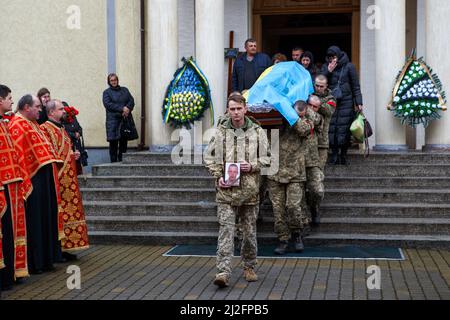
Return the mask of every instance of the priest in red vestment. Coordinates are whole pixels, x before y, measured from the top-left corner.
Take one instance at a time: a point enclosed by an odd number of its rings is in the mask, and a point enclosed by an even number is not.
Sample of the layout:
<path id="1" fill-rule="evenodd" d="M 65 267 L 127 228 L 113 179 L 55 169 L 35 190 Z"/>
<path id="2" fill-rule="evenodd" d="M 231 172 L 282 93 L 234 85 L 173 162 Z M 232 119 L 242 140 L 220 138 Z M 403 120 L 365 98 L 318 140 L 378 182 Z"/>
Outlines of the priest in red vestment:
<path id="1" fill-rule="evenodd" d="M 0 85 L 0 184 L 4 189 L 3 194 L 5 206 L 1 221 L 2 245 L 4 268 L 0 273 L 2 291 L 11 289 L 15 281 L 19 278 L 28 277 L 27 254 L 26 226 L 25 211 L 25 200 L 32 191 L 31 182 L 28 178 L 21 158 L 17 151 L 7 126 L 7 118 L 4 118 L 5 113 L 11 112 L 13 103 L 11 91 L 7 86 Z"/>
<path id="2" fill-rule="evenodd" d="M 58 177 L 60 185 L 61 199 L 61 203 L 59 207 L 59 214 L 64 223 L 64 233 L 65 237 L 61 240 L 62 245 L 63 257 L 69 260 L 76 258 L 72 254 L 89 247 L 86 223 L 81 193 L 80 194 L 77 173 L 77 166 L 76 162 L 80 156 L 80 151 L 73 151 L 72 144 L 70 137 L 64 128 L 62 120 L 66 113 L 62 102 L 58 100 L 53 100 L 47 103 L 47 110 L 48 120 L 40 126 L 53 147 L 58 159 L 62 161 L 62 166 L 58 166 Z"/>
<path id="3" fill-rule="evenodd" d="M 27 200 L 25 208 L 28 251 L 28 261 L 29 273 L 38 274 L 47 271 L 55 270 L 53 264 L 63 260 L 61 250 L 60 241 L 64 236 L 62 219 L 58 217 L 58 205 L 60 201 L 59 183 L 57 173 L 57 163 L 61 162 L 55 154 L 51 145 L 37 123 L 41 104 L 37 96 L 27 95 L 20 99 L 18 106 L 18 112 L 8 125 L 11 137 L 14 142 L 28 177 L 31 181 L 33 189 Z"/>

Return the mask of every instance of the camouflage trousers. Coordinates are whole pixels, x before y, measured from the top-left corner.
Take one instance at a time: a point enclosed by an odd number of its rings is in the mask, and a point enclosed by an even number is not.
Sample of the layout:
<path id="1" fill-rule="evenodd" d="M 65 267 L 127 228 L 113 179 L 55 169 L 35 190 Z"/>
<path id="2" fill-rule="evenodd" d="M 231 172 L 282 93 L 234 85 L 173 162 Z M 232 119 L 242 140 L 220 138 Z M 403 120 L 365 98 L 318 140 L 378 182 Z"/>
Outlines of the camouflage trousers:
<path id="1" fill-rule="evenodd" d="M 306 212 L 307 215 L 310 216 L 312 212 L 317 212 L 324 197 L 324 175 L 322 171 L 319 167 L 311 167 L 306 169 L 307 180 L 306 185 L 306 197 L 302 203 L 302 207 Z"/>
<path id="2" fill-rule="evenodd" d="M 259 205 L 257 208 L 257 222 L 259 218 L 263 219 L 260 216 L 261 207 L 265 202 L 270 200 L 267 194 L 268 192 L 268 181 L 267 176 L 262 175 L 260 178 L 259 197 L 260 200 Z M 241 244 L 243 237 L 243 231 L 240 220 L 240 215 L 236 216 L 236 236 Z"/>
<path id="3" fill-rule="evenodd" d="M 305 226 L 309 224 L 308 218 L 302 208 L 301 204 L 305 194 L 304 183 L 290 183 L 284 184 L 269 180 L 268 184 L 270 197 L 272 202 L 275 222 L 274 223 L 274 228 L 279 240 L 282 241 L 289 241 L 292 232 L 301 232 Z"/>
<path id="4" fill-rule="evenodd" d="M 319 168 L 324 172 L 326 164 L 328 159 L 328 155 L 329 149 L 325 148 L 320 148 L 318 149 L 319 153 Z"/>
<path id="5" fill-rule="evenodd" d="M 236 217 L 239 217 L 242 229 L 243 236 L 241 248 L 241 256 L 245 267 L 254 268 L 257 263 L 257 246 L 256 225 L 258 206 L 244 206 L 236 207 L 226 204 L 222 204 L 218 203 L 218 220 L 220 226 L 218 240 L 216 266 L 219 274 L 231 275 L 232 269 L 232 259 L 234 252 L 234 240 L 236 225 Z"/>

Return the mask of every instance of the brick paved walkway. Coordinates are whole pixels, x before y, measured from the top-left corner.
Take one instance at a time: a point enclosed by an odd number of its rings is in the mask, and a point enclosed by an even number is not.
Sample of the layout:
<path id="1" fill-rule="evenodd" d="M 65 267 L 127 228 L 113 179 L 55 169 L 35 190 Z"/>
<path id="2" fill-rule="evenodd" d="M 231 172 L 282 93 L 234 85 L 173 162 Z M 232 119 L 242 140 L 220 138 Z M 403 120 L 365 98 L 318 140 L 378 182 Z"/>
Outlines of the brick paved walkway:
<path id="1" fill-rule="evenodd" d="M 2 299 L 25 299 L 42 300 L 46 299 L 79 300 L 143 299 L 216 300 L 228 299 L 239 300 L 256 299 L 260 300 L 301 299 L 321 300 L 326 299 L 353 299 L 357 300 L 378 299 L 417 299 L 450 300 L 450 251 L 404 249 L 405 261 L 322 260 L 280 259 L 259 259 L 257 271 L 261 281 L 249 284 L 242 278 L 242 271 L 237 266 L 239 261 L 235 258 L 235 267 L 230 288 L 218 290 L 212 283 L 215 272 L 215 258 L 162 257 L 170 247 L 144 246 L 110 246 L 98 245 L 82 253 L 76 264 L 81 268 L 82 289 L 70 291 L 65 284 L 69 276 L 66 272 L 68 264 L 58 265 L 54 272 L 29 278 L 25 283 L 18 286 L 12 291 L 3 293 Z M 381 290 L 368 290 L 366 284 L 367 277 L 366 270 L 369 265 L 378 265 L 381 269 Z"/>

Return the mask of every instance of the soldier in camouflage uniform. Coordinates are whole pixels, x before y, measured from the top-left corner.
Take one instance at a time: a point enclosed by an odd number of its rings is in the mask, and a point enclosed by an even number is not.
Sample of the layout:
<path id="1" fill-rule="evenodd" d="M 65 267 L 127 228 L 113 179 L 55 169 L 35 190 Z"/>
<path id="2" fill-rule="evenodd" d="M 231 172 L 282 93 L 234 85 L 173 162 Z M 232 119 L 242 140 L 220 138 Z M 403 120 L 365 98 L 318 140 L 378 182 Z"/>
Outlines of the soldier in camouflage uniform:
<path id="1" fill-rule="evenodd" d="M 264 176 L 260 176 L 260 205 L 258 206 L 257 221 L 262 221 L 262 217 L 259 214 L 261 205 L 264 200 L 265 192 L 267 183 L 265 183 L 268 177 Z M 236 236 L 237 240 L 236 247 L 239 248 L 241 247 L 243 239 L 243 230 L 241 222 L 240 215 L 236 215 Z M 222 125 L 231 118 L 226 110 L 225 115 L 219 116 L 218 125 Z M 247 115 L 246 117 L 256 124 L 260 126 L 260 122 L 253 117 Z M 232 92 L 229 96 L 229 98 L 236 95 L 238 96 L 242 96 L 241 92 L 235 91 L 237 92 Z"/>
<path id="2" fill-rule="evenodd" d="M 281 255 L 284 254 L 288 248 L 289 240 L 294 242 L 295 251 L 300 252 L 304 250 L 303 239 L 303 229 L 308 223 L 308 219 L 305 213 L 302 209 L 301 202 L 304 197 L 306 176 L 305 165 L 306 141 L 308 136 L 314 128 L 312 122 L 306 118 L 307 104 L 303 101 L 298 101 L 295 106 L 300 118 L 294 126 L 290 128 L 287 123 L 280 132 L 279 143 L 279 171 L 274 175 L 268 176 L 268 182 L 269 192 L 273 207 L 275 222 L 275 231 L 279 240 L 279 244 L 274 253 Z M 278 156 L 273 153 L 273 157 Z"/>
<path id="3" fill-rule="evenodd" d="M 314 95 L 318 96 L 321 101 L 321 106 L 318 112 L 323 118 L 323 128 L 318 138 L 319 148 L 320 168 L 324 171 L 326 163 L 327 163 L 329 147 L 329 135 L 328 135 L 331 119 L 333 114 L 336 109 L 336 99 L 332 96 L 331 92 L 328 88 L 328 81 L 327 77 L 323 75 L 318 75 L 315 80 L 315 91 Z"/>
<path id="4" fill-rule="evenodd" d="M 214 280 L 214 284 L 220 287 L 228 287 L 232 269 L 232 259 L 234 251 L 234 241 L 236 217 L 240 217 L 243 234 L 241 253 L 244 265 L 244 276 L 247 281 L 257 281 L 258 278 L 254 271 L 257 261 L 257 250 L 256 223 L 259 200 L 259 189 L 261 169 L 270 165 L 270 155 L 267 151 L 269 147 L 266 134 L 262 128 L 244 115 L 247 110 L 244 98 L 240 95 L 229 96 L 227 107 L 228 117 L 222 119 L 212 140 L 210 141 L 205 159 L 206 166 L 216 179 L 216 201 L 218 205 L 218 218 L 220 226 L 217 251 L 217 267 L 218 271 Z M 225 163 L 241 163 L 240 187 L 230 187 L 224 183 Z M 263 150 L 262 154 L 258 153 Z"/>
<path id="5" fill-rule="evenodd" d="M 308 102 L 309 106 L 307 116 L 308 119 L 314 123 L 314 132 L 307 138 L 307 152 L 305 157 L 307 182 L 306 183 L 306 187 L 307 191 L 306 196 L 306 200 L 303 204 L 306 210 L 311 217 L 312 225 L 317 226 L 320 222 L 319 206 L 324 196 L 324 175 L 322 170 L 320 167 L 320 161 L 318 143 L 318 137 L 322 134 L 323 126 L 323 119 L 318 112 L 321 105 L 321 100 L 315 95 L 309 97 Z"/>

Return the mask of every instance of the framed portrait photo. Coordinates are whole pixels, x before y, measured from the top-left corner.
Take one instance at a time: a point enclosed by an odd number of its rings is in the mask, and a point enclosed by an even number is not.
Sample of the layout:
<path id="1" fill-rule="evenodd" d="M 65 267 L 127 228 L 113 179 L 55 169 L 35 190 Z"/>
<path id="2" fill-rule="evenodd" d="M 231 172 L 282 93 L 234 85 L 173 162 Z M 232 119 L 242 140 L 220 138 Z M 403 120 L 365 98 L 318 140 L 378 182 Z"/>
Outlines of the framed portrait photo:
<path id="1" fill-rule="evenodd" d="M 229 186 L 233 187 L 237 187 L 240 186 L 240 176 L 241 170 L 240 163 L 226 163 L 225 166 L 225 183 Z"/>

